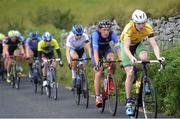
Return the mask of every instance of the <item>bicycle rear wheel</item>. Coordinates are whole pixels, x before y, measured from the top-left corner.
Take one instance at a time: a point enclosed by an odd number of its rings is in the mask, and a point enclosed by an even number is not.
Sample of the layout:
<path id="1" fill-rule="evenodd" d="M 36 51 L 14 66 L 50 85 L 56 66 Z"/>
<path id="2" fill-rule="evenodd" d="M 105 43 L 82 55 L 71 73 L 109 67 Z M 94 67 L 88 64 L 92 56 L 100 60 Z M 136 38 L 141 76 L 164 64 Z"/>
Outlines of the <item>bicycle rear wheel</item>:
<path id="1" fill-rule="evenodd" d="M 113 115 L 111 116 L 115 116 L 116 114 L 118 102 L 118 97 L 116 85 L 116 82 L 113 76 L 109 77 L 109 79 L 107 79 L 108 84 L 107 82 L 108 93 L 107 91 L 108 96 L 108 100 L 107 100 L 110 113 Z"/>
<path id="2" fill-rule="evenodd" d="M 149 85 L 150 91 L 151 92 L 147 94 L 145 91 L 144 86 L 145 88 L 145 83 L 143 83 L 143 90 L 142 97 L 143 109 L 145 118 L 156 118 L 157 116 L 157 99 L 155 89 L 152 82 L 150 78 L 147 79 Z"/>
<path id="3" fill-rule="evenodd" d="M 88 108 L 89 104 L 89 93 L 88 82 L 87 77 L 84 71 L 83 72 L 81 76 L 81 80 L 82 78 L 81 83 L 82 97 L 83 97 L 85 102 L 86 108 Z"/>

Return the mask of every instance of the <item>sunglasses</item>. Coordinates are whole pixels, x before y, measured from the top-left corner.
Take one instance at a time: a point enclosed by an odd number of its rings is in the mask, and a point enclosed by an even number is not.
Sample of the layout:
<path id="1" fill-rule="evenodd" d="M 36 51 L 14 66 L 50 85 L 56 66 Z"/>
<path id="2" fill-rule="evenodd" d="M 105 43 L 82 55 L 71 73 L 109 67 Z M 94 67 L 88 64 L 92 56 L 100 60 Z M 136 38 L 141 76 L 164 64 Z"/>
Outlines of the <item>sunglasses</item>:
<path id="1" fill-rule="evenodd" d="M 76 34 L 76 36 L 82 36 L 82 34 Z"/>

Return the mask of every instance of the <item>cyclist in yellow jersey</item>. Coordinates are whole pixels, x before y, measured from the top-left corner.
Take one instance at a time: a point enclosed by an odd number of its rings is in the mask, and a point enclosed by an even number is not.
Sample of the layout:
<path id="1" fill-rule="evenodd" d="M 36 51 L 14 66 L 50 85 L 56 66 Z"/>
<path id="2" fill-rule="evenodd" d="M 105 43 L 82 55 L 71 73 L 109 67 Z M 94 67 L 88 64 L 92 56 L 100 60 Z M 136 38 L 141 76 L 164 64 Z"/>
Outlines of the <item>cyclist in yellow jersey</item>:
<path id="1" fill-rule="evenodd" d="M 147 18 L 146 13 L 140 10 L 135 10 L 132 15 L 132 21 L 129 22 L 125 27 L 120 37 L 121 43 L 121 53 L 122 63 L 124 67 L 126 75 L 126 80 L 125 85 L 127 102 L 126 105 L 127 111 L 126 109 L 126 114 L 130 116 L 133 115 L 134 112 L 132 108 L 131 93 L 131 89 L 133 82 L 132 78 L 133 76 L 133 68 L 132 64 L 134 64 L 138 61 L 137 60 L 134 55 L 136 54 L 140 59 L 141 60 L 148 60 L 148 53 L 146 48 L 144 44 L 143 43 L 144 38 L 146 37 L 150 38 L 148 40 L 152 47 L 154 51 L 154 53 L 157 59 L 162 61 L 165 59 L 162 57 L 160 57 L 160 51 L 158 46 L 156 40 L 154 32 L 152 28 L 147 22 Z"/>
<path id="2" fill-rule="evenodd" d="M 53 39 L 53 37 L 51 33 L 47 32 L 46 32 L 42 35 L 42 39 L 38 44 L 38 55 L 39 59 L 50 59 L 55 58 L 54 51 L 55 50 L 56 50 L 58 57 L 59 58 L 61 59 L 61 53 L 59 45 L 56 39 Z M 43 62 L 44 66 L 42 70 L 43 72 L 43 77 L 44 81 L 43 82 L 43 86 L 46 86 L 47 84 L 46 78 L 47 76 L 46 71 L 47 73 L 46 68 L 46 64 L 47 63 Z M 61 65 L 59 66 L 63 66 L 62 60 L 60 60 L 59 64 Z M 55 68 L 55 63 L 56 63 L 54 60 L 53 65 Z"/>

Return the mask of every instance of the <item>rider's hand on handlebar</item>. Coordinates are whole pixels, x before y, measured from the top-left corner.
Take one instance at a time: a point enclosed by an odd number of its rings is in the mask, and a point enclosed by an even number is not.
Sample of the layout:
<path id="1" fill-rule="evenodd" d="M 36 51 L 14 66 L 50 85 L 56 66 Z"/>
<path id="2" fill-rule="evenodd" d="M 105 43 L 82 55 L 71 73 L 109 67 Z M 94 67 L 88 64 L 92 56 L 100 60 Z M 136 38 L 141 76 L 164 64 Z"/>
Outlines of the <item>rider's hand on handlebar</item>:
<path id="1" fill-rule="evenodd" d="M 165 58 L 163 57 L 158 57 L 157 60 L 159 60 L 160 63 L 164 64 L 165 62 Z"/>
<path id="2" fill-rule="evenodd" d="M 137 59 L 133 56 L 130 60 L 131 60 L 131 64 L 133 64 L 137 63 Z"/>
<path id="3" fill-rule="evenodd" d="M 97 71 L 99 71 L 100 68 L 99 65 L 95 65 L 97 66 L 94 66 L 94 70 Z"/>
<path id="4" fill-rule="evenodd" d="M 68 67 L 71 71 L 71 63 L 68 63 Z"/>

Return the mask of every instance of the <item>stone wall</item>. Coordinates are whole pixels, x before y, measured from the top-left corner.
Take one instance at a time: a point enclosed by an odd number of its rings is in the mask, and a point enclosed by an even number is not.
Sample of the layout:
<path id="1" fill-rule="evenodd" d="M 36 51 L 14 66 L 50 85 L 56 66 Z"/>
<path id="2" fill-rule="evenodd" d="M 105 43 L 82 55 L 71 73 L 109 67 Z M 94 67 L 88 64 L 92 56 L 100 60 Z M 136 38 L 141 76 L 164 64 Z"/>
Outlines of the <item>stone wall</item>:
<path id="1" fill-rule="evenodd" d="M 169 45 L 171 45 L 175 43 L 179 40 L 180 42 L 180 15 L 178 15 L 176 16 L 167 18 L 163 17 L 161 17 L 157 19 L 153 19 L 149 18 L 148 21 L 148 23 L 150 23 L 152 27 L 153 27 L 157 37 L 158 42 L 161 48 L 161 49 L 165 49 L 169 47 Z M 123 29 L 123 28 L 118 25 L 115 19 L 113 22 L 113 25 L 112 30 L 116 32 L 118 36 L 119 37 Z M 91 25 L 91 26 L 86 28 L 86 33 L 88 33 L 89 37 L 91 33 L 97 29 L 97 25 Z M 68 34 L 66 32 L 63 37 L 64 40 Z"/>

